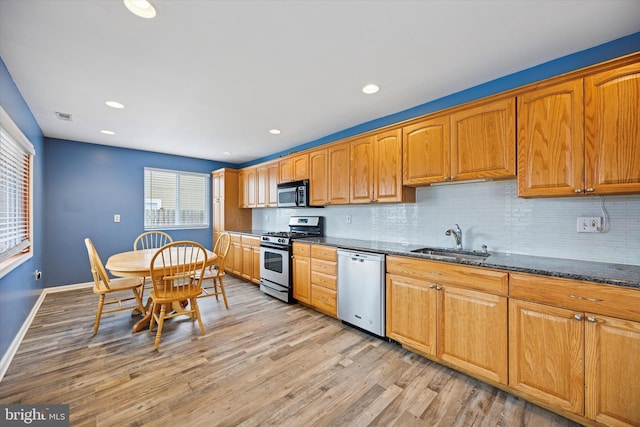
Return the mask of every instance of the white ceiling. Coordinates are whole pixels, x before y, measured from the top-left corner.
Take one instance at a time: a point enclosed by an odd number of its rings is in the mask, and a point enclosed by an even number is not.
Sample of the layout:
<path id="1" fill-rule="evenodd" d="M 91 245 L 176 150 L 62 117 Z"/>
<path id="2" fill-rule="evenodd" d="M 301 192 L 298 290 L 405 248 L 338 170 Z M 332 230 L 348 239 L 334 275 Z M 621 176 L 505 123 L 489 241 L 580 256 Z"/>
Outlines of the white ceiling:
<path id="1" fill-rule="evenodd" d="M 636 0 L 425 0 L 403 1 L 381 0 L 253 0 L 151 0 L 158 15 L 149 21 L 131 14 L 120 0 L 0 0 L 0 54 L 45 136 L 237 163 L 242 163 L 277 153 L 368 121 L 392 114 L 539 64 L 640 31 L 640 1 Z M 364 95 L 360 89 L 372 81 L 382 86 L 378 95 Z M 122 102 L 127 108 L 118 111 L 103 104 L 110 99 Z M 58 120 L 54 112 L 72 113 L 72 122 Z M 273 127 L 283 130 L 280 136 L 267 133 Z M 113 130 L 115 135 L 102 135 L 101 129 Z"/>

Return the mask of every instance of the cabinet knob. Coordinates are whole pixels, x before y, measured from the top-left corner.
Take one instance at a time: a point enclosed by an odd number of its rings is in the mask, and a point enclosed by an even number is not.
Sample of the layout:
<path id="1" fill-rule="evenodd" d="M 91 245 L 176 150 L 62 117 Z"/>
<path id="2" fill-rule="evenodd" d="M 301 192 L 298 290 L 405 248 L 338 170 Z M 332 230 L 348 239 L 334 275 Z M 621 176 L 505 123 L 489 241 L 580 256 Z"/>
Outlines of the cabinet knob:
<path id="1" fill-rule="evenodd" d="M 589 187 L 589 188 L 586 189 L 586 192 L 591 193 L 593 193 L 595 191 L 594 188 Z"/>
<path id="2" fill-rule="evenodd" d="M 454 180 L 457 178 L 455 176 L 451 176 L 450 179 L 450 180 Z"/>
<path id="3" fill-rule="evenodd" d="M 576 314 L 573 316 L 575 320 L 581 321 L 582 319 L 582 315 L 578 314 Z"/>
<path id="4" fill-rule="evenodd" d="M 444 181 L 446 181 L 450 180 L 450 177 L 446 176 L 443 177 Z"/>
<path id="5" fill-rule="evenodd" d="M 596 322 L 596 318 L 593 316 L 588 316 L 587 319 L 589 322 L 594 323 Z"/>
<path id="6" fill-rule="evenodd" d="M 582 192 L 582 190 L 580 189 L 576 189 L 575 188 L 574 193 L 578 194 Z"/>
<path id="7" fill-rule="evenodd" d="M 433 289 L 437 287 L 433 284 L 430 284 L 429 287 L 431 289 Z"/>
<path id="8" fill-rule="evenodd" d="M 438 291 L 442 290 L 442 287 L 440 286 L 436 286 L 436 290 Z"/>

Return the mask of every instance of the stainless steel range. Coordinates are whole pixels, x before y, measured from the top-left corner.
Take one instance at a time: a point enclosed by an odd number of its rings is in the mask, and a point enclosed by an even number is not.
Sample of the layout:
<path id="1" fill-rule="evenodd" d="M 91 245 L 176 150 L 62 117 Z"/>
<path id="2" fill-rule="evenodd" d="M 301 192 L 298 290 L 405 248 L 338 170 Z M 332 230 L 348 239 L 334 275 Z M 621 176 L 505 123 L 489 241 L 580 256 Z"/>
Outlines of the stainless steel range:
<path id="1" fill-rule="evenodd" d="M 289 303 L 295 302 L 293 295 L 293 284 L 291 256 L 293 239 L 316 236 L 323 236 L 323 217 L 313 216 L 292 216 L 289 221 L 289 232 L 269 232 L 261 235 L 260 254 L 260 290 L 267 294 Z"/>

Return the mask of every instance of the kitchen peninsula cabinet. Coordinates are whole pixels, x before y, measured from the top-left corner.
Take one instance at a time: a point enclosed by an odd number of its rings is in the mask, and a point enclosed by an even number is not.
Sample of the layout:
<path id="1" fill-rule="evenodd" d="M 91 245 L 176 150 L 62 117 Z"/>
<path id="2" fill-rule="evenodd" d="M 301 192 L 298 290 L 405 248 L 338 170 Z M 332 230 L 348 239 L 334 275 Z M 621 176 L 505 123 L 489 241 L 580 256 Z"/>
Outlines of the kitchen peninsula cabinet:
<path id="1" fill-rule="evenodd" d="M 387 336 L 409 347 L 475 376 L 506 385 L 508 377 L 507 350 L 507 309 L 508 273 L 493 270 L 397 256 L 387 256 L 386 302 Z"/>
<path id="2" fill-rule="evenodd" d="M 231 169 L 220 169 L 211 173 L 212 178 L 212 205 L 213 239 L 214 245 L 221 232 L 229 230 L 250 229 L 252 222 L 251 211 L 240 209 L 238 199 L 239 194 L 238 189 L 238 179 L 239 171 Z"/>
<path id="3" fill-rule="evenodd" d="M 305 179 L 309 179 L 309 156 L 308 152 L 298 154 L 290 155 L 279 161 L 279 170 L 280 174 L 279 178 L 279 182 L 283 183 Z"/>
<path id="4" fill-rule="evenodd" d="M 415 202 L 415 188 L 403 187 L 402 176 L 402 129 L 395 129 L 350 141 L 350 204 L 366 203 Z"/>
<path id="5" fill-rule="evenodd" d="M 581 78 L 530 91 L 518 97 L 518 196 L 525 197 L 569 196 L 635 193 L 640 191 L 640 64 L 635 63 Z"/>
<path id="6" fill-rule="evenodd" d="M 349 173 L 350 169 L 349 146 L 348 141 L 336 144 L 332 144 L 325 148 L 313 151 L 309 154 L 310 172 L 310 205 L 315 206 L 349 204 Z"/>
<path id="7" fill-rule="evenodd" d="M 640 357 L 640 291 L 615 286 L 599 285 L 586 282 L 520 273 L 510 273 L 509 332 L 510 347 L 509 358 L 509 386 L 547 404 L 608 425 L 625 426 L 640 426 L 640 381 Z"/>

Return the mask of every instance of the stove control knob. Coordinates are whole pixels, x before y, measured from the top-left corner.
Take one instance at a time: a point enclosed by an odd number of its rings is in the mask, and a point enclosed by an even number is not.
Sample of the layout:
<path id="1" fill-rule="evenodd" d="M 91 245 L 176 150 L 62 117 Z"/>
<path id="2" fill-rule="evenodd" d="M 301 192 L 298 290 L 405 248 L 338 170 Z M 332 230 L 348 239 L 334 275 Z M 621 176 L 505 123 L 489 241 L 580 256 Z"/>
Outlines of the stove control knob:
<path id="1" fill-rule="evenodd" d="M 278 241 L 280 243 L 285 243 L 285 240 L 283 238 L 279 238 Z"/>

